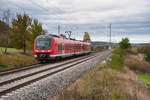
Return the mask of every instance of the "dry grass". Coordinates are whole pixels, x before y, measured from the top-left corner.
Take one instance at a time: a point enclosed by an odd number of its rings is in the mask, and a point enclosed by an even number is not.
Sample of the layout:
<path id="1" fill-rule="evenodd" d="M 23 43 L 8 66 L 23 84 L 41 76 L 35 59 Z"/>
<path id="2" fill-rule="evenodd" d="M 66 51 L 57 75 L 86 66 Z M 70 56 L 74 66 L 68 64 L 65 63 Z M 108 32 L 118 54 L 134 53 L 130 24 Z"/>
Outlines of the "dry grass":
<path id="1" fill-rule="evenodd" d="M 101 68 L 100 67 L 93 69 L 93 70 L 79 81 L 78 80 L 76 85 L 76 83 L 72 85 L 70 90 L 70 88 L 64 90 L 60 92 L 59 96 L 55 97 L 56 98 L 51 100 L 135 100 L 134 97 L 132 97 L 127 93 L 120 90 L 122 89 L 118 88 L 118 81 L 116 81 L 117 71 L 109 68 Z"/>
<path id="2" fill-rule="evenodd" d="M 28 65 L 33 64 L 38 62 L 34 59 L 33 55 L 33 51 L 31 51 L 27 50 L 27 54 L 25 55 L 23 54 L 23 50 L 19 49 L 12 48 L 8 48 L 7 51 L 9 53 L 5 54 L 4 53 L 4 49 L 6 48 L 0 47 L 0 70 L 6 69 L 14 67 L 18 67 L 18 66 L 20 67 L 26 65 Z"/>
<path id="3" fill-rule="evenodd" d="M 150 90 L 150 88 L 146 85 L 142 83 L 139 80 L 137 76 L 134 72 L 129 69 L 127 68 L 129 67 L 125 67 L 124 69 L 125 73 L 121 73 L 117 75 L 116 79 L 118 83 L 118 88 L 122 89 L 121 90 L 121 91 L 126 92 L 131 96 L 134 97 L 135 100 L 149 100 L 150 96 L 149 94 Z"/>
<path id="4" fill-rule="evenodd" d="M 127 67 L 123 68 L 123 72 L 119 72 L 116 70 L 108 68 L 102 68 L 98 67 L 98 68 L 93 69 L 90 73 L 86 75 L 81 79 L 80 79 L 73 84 L 68 88 L 61 91 L 59 95 L 53 98 L 52 100 L 149 100 L 150 96 L 149 94 L 150 90 L 147 86 L 141 83 L 135 73 L 129 69 Z"/>
<path id="5" fill-rule="evenodd" d="M 26 65 L 37 63 L 37 61 L 31 56 L 19 55 L 15 56 L 2 54 L 1 56 L 0 54 L 0 69 L 6 69 L 14 67 L 20 67 Z"/>
<path id="6" fill-rule="evenodd" d="M 146 61 L 142 60 L 141 59 L 139 56 L 135 55 L 127 55 L 123 57 L 123 61 L 125 65 L 129 67 L 131 69 L 139 71 L 145 73 L 150 73 L 150 63 Z"/>

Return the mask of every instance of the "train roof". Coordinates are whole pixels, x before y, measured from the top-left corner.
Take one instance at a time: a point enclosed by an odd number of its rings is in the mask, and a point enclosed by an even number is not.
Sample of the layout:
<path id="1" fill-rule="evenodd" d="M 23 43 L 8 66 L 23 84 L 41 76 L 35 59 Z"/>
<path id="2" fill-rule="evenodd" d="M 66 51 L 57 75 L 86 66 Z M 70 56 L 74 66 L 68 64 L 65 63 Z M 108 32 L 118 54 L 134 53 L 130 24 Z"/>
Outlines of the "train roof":
<path id="1" fill-rule="evenodd" d="M 61 38 L 59 36 L 52 34 L 45 34 L 37 36 L 37 38 L 35 39 L 42 38 L 48 38 L 46 39 L 54 37 Z"/>
<path id="2" fill-rule="evenodd" d="M 63 39 L 62 37 L 59 36 L 54 34 L 42 34 L 44 35 L 40 35 L 35 39 L 42 38 L 49 39 L 53 37 L 59 38 Z M 83 42 L 82 40 L 78 40 L 70 38 L 71 39 L 65 38 L 64 39 L 65 40 L 70 40 L 76 42 L 84 43 L 87 44 L 91 44 L 88 42 Z"/>

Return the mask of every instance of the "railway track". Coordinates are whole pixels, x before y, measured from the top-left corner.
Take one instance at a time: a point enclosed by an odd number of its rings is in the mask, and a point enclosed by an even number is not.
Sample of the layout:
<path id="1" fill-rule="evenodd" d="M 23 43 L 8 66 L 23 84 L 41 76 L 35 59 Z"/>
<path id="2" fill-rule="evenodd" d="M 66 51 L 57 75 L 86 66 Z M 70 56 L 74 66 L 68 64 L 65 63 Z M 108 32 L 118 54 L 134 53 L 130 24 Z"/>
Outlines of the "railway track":
<path id="1" fill-rule="evenodd" d="M 35 82 L 52 75 L 67 69 L 75 66 L 76 65 L 80 64 L 91 59 L 93 59 L 98 56 L 100 56 L 96 54 L 98 53 L 94 54 L 92 54 L 87 56 L 79 57 L 81 58 L 74 59 L 70 61 L 65 61 L 67 62 L 59 64 L 55 65 L 52 65 L 50 68 L 48 64 L 44 65 L 41 64 L 37 65 L 31 66 L 29 68 L 27 67 L 19 68 L 6 71 L 2 72 L 0 72 L 1 77 L 2 77 L 4 78 L 0 79 L 0 97 L 5 96 L 7 94 L 20 88 L 28 85 Z M 42 69 L 40 70 L 35 71 L 31 72 L 27 71 L 35 68 L 37 69 L 39 68 L 42 67 Z M 21 73 L 24 72 L 25 69 L 28 73 L 22 75 L 18 75 L 17 73 Z M 14 76 L 17 75 L 19 76 L 15 77 L 7 78 L 7 76 L 13 76 L 13 75 L 10 74 L 15 74 Z M 3 80 L 1 79 L 5 78 L 8 80 Z M 46 67 L 43 66 L 48 66 Z"/>
<path id="2" fill-rule="evenodd" d="M 25 70 L 32 69 L 33 68 L 42 66 L 42 64 L 38 63 L 36 64 L 35 64 L 27 66 L 14 68 L 2 71 L 0 71 L 0 76 L 2 76 L 14 73 Z"/>
<path id="3" fill-rule="evenodd" d="M 8 75 L 9 74 L 20 72 L 22 71 L 31 69 L 41 67 L 45 65 L 51 64 L 49 63 L 44 64 L 38 63 L 36 64 L 34 64 L 22 67 L 17 67 L 5 70 L 1 71 L 0 72 L 0 76 Z M 94 54 L 94 53 L 93 52 L 93 54 Z M 92 54 L 91 53 L 91 55 L 92 55 Z"/>

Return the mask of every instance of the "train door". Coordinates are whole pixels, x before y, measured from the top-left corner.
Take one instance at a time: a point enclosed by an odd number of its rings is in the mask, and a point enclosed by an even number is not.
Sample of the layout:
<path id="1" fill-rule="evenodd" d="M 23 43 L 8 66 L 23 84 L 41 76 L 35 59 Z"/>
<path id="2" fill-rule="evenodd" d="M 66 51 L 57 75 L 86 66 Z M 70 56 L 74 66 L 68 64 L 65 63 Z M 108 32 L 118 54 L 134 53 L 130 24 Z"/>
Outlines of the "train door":
<path id="1" fill-rule="evenodd" d="M 62 52 L 64 55 L 64 43 L 62 43 Z"/>
<path id="2" fill-rule="evenodd" d="M 73 43 L 73 48 L 74 56 L 76 52 L 75 51 L 75 43 Z"/>

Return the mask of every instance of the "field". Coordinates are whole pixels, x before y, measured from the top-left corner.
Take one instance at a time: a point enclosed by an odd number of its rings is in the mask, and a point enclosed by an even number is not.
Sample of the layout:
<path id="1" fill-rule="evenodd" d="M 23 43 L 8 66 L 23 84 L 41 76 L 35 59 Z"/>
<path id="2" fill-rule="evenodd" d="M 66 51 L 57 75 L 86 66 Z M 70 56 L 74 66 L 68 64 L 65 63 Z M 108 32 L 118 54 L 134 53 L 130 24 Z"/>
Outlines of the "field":
<path id="1" fill-rule="evenodd" d="M 137 49 L 137 47 L 133 47 L 130 49 L 136 51 Z"/>
<path id="2" fill-rule="evenodd" d="M 14 48 L 8 48 L 8 54 L 4 54 L 3 51 L 4 53 L 4 48 L 0 48 L 0 70 L 2 70 L 14 67 L 20 67 L 26 65 L 37 63 L 38 62 L 34 59 L 33 55 L 33 51 L 27 51 L 27 54 L 25 55 L 23 54 L 23 50 L 19 50 Z"/>

